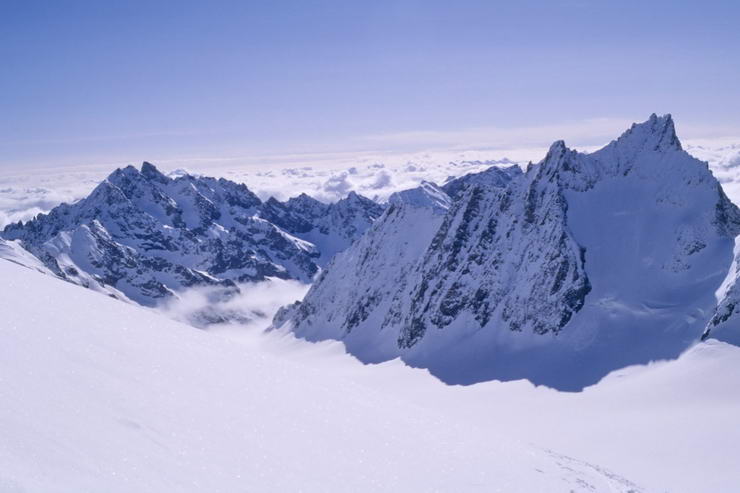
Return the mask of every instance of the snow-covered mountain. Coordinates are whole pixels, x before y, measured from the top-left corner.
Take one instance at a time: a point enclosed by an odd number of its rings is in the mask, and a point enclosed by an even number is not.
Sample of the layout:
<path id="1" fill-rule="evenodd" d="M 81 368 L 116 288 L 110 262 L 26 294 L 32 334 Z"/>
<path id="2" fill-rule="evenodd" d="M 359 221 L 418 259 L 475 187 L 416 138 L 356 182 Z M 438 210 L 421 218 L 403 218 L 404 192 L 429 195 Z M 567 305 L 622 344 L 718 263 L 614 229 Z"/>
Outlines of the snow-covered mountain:
<path id="1" fill-rule="evenodd" d="M 10 244 L 20 245 L 35 256 L 54 274 L 69 281 L 148 306 L 155 306 L 190 287 L 215 287 L 226 299 L 238 292 L 238 283 L 259 281 L 272 277 L 310 282 L 327 260 L 362 234 L 382 212 L 382 206 L 355 194 L 333 204 L 323 204 L 304 195 L 283 204 L 273 199 L 263 202 L 244 185 L 221 179 L 183 175 L 173 179 L 161 173 L 151 163 L 144 163 L 139 171 L 131 166 L 115 171 L 86 198 L 74 204 L 64 204 L 28 222 L 8 225 L 0 235 Z"/>
<path id="2" fill-rule="evenodd" d="M 735 309 L 731 300 L 717 306 L 716 294 L 732 267 L 734 239 L 740 232 L 740 212 L 725 195 L 706 165 L 683 151 L 670 116 L 652 116 L 645 123 L 637 124 L 601 150 L 586 155 L 567 148 L 561 140 L 553 144 L 545 158 L 522 174 L 512 172 L 503 180 L 481 180 L 460 188 L 447 188 L 460 197 L 445 209 L 436 188 L 433 200 L 395 201 L 356 244 L 337 256 L 303 301 L 278 313 L 274 325 L 290 327 L 298 336 L 312 340 L 341 339 L 349 351 L 365 361 L 382 361 L 399 356 L 414 366 L 425 367 L 447 382 L 468 383 L 485 380 L 525 378 L 564 389 L 577 389 L 595 382 L 613 369 L 657 359 L 674 358 L 700 337 L 709 322 Z M 722 321 L 738 330 L 740 316 Z M 429 190 L 419 189 L 414 194 L 429 197 Z"/>

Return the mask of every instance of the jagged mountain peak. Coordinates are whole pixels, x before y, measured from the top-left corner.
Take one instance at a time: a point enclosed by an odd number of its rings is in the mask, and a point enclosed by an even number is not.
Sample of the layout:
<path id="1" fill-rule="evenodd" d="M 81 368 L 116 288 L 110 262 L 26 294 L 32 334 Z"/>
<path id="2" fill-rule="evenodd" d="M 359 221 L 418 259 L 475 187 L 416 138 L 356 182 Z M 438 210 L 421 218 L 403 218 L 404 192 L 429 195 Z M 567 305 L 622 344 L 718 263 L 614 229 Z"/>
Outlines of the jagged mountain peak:
<path id="1" fill-rule="evenodd" d="M 538 164 L 541 165 L 546 165 L 547 163 L 560 162 L 566 156 L 573 153 L 577 152 L 567 146 L 564 140 L 555 140 L 550 146 L 545 156 Z M 530 162 L 530 167 L 534 167 L 537 165 L 533 166 Z"/>
<path id="2" fill-rule="evenodd" d="M 354 191 L 350 191 L 347 196 L 339 200 L 333 204 L 336 207 L 347 207 L 351 208 L 372 206 L 374 204 L 378 205 L 372 200 Z"/>
<path id="3" fill-rule="evenodd" d="M 592 155 L 604 154 L 616 151 L 630 159 L 645 151 L 649 152 L 682 151 L 682 146 L 677 136 L 674 123 L 670 113 L 659 117 L 654 112 L 646 121 L 635 123 L 617 138 L 604 147 L 596 151 Z M 564 140 L 556 140 L 551 144 L 545 157 L 539 164 L 551 165 L 551 163 L 559 163 L 570 156 L 583 154 L 568 147 Z"/>
<path id="4" fill-rule="evenodd" d="M 312 197 L 305 193 L 302 193 L 297 196 L 289 198 L 285 203 L 286 206 L 290 208 L 298 208 L 305 211 L 311 211 L 316 214 L 324 212 L 328 205 Z"/>
<path id="5" fill-rule="evenodd" d="M 158 170 L 155 165 L 151 164 L 150 162 L 144 161 L 141 167 L 141 175 L 150 180 L 165 184 L 171 180 Z"/>
<path id="6" fill-rule="evenodd" d="M 677 136 L 673 119 L 670 114 L 659 116 L 654 113 L 646 121 L 639 123 L 635 123 L 617 139 L 610 144 L 615 146 L 632 148 L 638 151 L 643 149 L 647 150 L 662 151 L 681 151 L 683 148 Z"/>
<path id="7" fill-rule="evenodd" d="M 134 179 L 141 176 L 140 172 L 137 168 L 132 165 L 128 165 L 124 167 L 118 168 L 108 175 L 105 181 L 115 184 L 122 180 L 129 180 Z"/>
<path id="8" fill-rule="evenodd" d="M 644 177 L 651 175 L 651 179 L 701 181 L 711 179 L 707 166 L 694 158 L 682 149 L 671 115 L 658 116 L 653 113 L 646 121 L 634 123 L 619 137 L 600 149 L 590 153 L 584 153 L 568 147 L 563 140 L 555 141 L 550 147 L 544 159 L 536 164 L 530 164 L 527 168 L 527 176 L 541 184 L 548 182 L 556 182 L 561 189 L 587 190 L 608 178 L 636 173 Z"/>
<path id="9" fill-rule="evenodd" d="M 557 181 L 562 182 L 567 173 L 577 173 L 584 167 L 578 164 L 583 155 L 577 151 L 568 147 L 563 140 L 556 140 L 550 147 L 544 158 L 537 164 L 529 164 L 526 171 L 526 175 L 532 179 L 545 179 L 545 181 Z"/>
<path id="10" fill-rule="evenodd" d="M 114 170 L 100 185 L 110 184 L 121 189 L 127 197 L 143 188 L 151 188 L 156 183 L 164 185 L 172 181 L 161 173 L 151 163 L 145 162 L 139 171 L 134 165 L 130 165 Z"/>
<path id="11" fill-rule="evenodd" d="M 130 183 L 128 182 L 141 183 L 156 183 L 162 185 L 166 185 L 176 180 L 169 177 L 160 171 L 155 165 L 148 161 L 144 161 L 139 169 L 132 165 L 128 165 L 115 170 L 105 179 L 118 186 L 121 182 Z M 180 173 L 176 179 L 197 180 L 198 178 L 185 173 Z"/>
<path id="12" fill-rule="evenodd" d="M 318 200 L 312 197 L 306 193 L 305 192 L 301 192 L 300 194 L 294 197 L 288 198 L 288 202 L 302 203 L 315 202 L 319 202 Z"/>
<path id="13" fill-rule="evenodd" d="M 567 151 L 568 149 L 564 140 L 555 140 L 551 145 L 548 151 L 547 156 L 561 154 Z M 549 158 L 547 157 L 544 159 L 546 160 Z"/>

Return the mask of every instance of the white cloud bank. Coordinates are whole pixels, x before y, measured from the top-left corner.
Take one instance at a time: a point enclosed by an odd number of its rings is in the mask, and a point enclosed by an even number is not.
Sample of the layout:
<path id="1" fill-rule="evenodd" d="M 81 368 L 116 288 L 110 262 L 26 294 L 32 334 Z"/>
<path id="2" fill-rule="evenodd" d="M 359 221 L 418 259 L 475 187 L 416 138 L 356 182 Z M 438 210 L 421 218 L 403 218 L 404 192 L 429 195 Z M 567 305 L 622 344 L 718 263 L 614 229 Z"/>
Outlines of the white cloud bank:
<path id="1" fill-rule="evenodd" d="M 304 192 L 326 202 L 335 201 L 353 191 L 383 202 L 393 192 L 417 186 L 423 179 L 441 184 L 450 178 L 482 170 L 493 164 L 525 166 L 528 161 L 536 162 L 543 158 L 551 141 L 564 136 L 568 145 L 583 151 L 594 150 L 620 134 L 631 122 L 619 119 L 595 119 L 568 124 L 505 129 L 493 127 L 463 130 L 459 132 L 409 132 L 401 134 L 368 136 L 359 139 L 363 145 L 383 148 L 426 147 L 432 150 L 408 152 L 398 150 L 391 152 L 366 151 L 271 155 L 239 158 L 204 158 L 155 161 L 156 165 L 175 176 L 185 172 L 220 177 L 243 183 L 263 199 L 273 196 L 281 201 Z M 78 200 L 86 195 L 120 163 L 85 167 L 23 168 L 15 169 L 6 166 L 0 169 L 0 227 L 10 222 L 29 219 L 39 212 L 46 212 L 60 203 Z M 678 134 L 696 137 L 683 140 L 685 148 L 700 159 L 706 160 L 733 200 L 740 204 L 740 137 L 705 137 L 709 135 L 731 135 L 732 129 L 710 129 L 680 125 Z M 358 141 L 347 144 L 357 146 Z"/>
<path id="2" fill-rule="evenodd" d="M 219 288 L 192 288 L 180 294 L 158 309 L 169 317 L 202 328 L 208 328 L 212 330 L 227 330 L 237 325 L 240 331 L 247 329 L 264 330 L 270 325 L 273 316 L 280 307 L 294 302 L 303 298 L 310 286 L 296 281 L 271 278 L 262 282 L 240 285 L 238 291 Z"/>
<path id="3" fill-rule="evenodd" d="M 104 171 L 97 169 L 82 171 L 75 169 L 38 169 L 20 170 L 8 169 L 0 171 L 0 228 L 9 223 L 13 222 L 30 220 L 37 214 L 47 212 L 63 202 L 73 202 L 85 197 L 106 175 Z"/>

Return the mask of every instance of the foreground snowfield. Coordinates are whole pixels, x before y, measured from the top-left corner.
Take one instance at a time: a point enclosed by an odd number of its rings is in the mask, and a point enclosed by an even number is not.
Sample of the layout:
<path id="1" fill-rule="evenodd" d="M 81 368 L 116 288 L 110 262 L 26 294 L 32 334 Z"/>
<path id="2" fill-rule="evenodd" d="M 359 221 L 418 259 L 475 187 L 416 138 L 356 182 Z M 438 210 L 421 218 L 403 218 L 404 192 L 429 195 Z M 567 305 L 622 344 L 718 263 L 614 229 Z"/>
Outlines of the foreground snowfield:
<path id="1" fill-rule="evenodd" d="M 579 394 L 561 393 L 524 382 L 493 382 L 467 387 L 447 387 L 422 371 L 410 369 L 395 361 L 366 367 L 344 353 L 339 343 L 311 344 L 280 334 L 242 333 L 239 341 L 227 333 L 208 333 L 177 323 L 143 308 L 128 305 L 0 259 L 0 492 L 14 491 L 506 491 L 732 491 L 740 482 L 740 426 L 740 348 L 712 341 L 693 348 L 676 361 L 623 370 Z"/>

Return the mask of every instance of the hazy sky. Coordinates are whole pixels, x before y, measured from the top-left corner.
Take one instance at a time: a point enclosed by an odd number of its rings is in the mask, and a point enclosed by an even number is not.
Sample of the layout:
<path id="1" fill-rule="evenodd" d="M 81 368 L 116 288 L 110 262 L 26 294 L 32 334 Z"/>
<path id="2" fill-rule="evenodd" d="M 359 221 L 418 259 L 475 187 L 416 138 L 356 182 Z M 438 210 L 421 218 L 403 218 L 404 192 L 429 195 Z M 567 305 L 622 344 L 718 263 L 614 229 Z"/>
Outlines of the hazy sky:
<path id="1" fill-rule="evenodd" d="M 673 112 L 683 136 L 740 136 L 740 1 L 435 1 L 141 1 L 64 1 L 0 0 L 0 166 L 14 164 L 96 163 L 295 152 L 418 149 L 427 146 L 474 146 L 484 144 L 490 128 L 490 137 L 525 142 L 530 131 L 532 140 L 579 139 L 585 144 L 627 121 L 644 120 L 651 113 Z"/>

